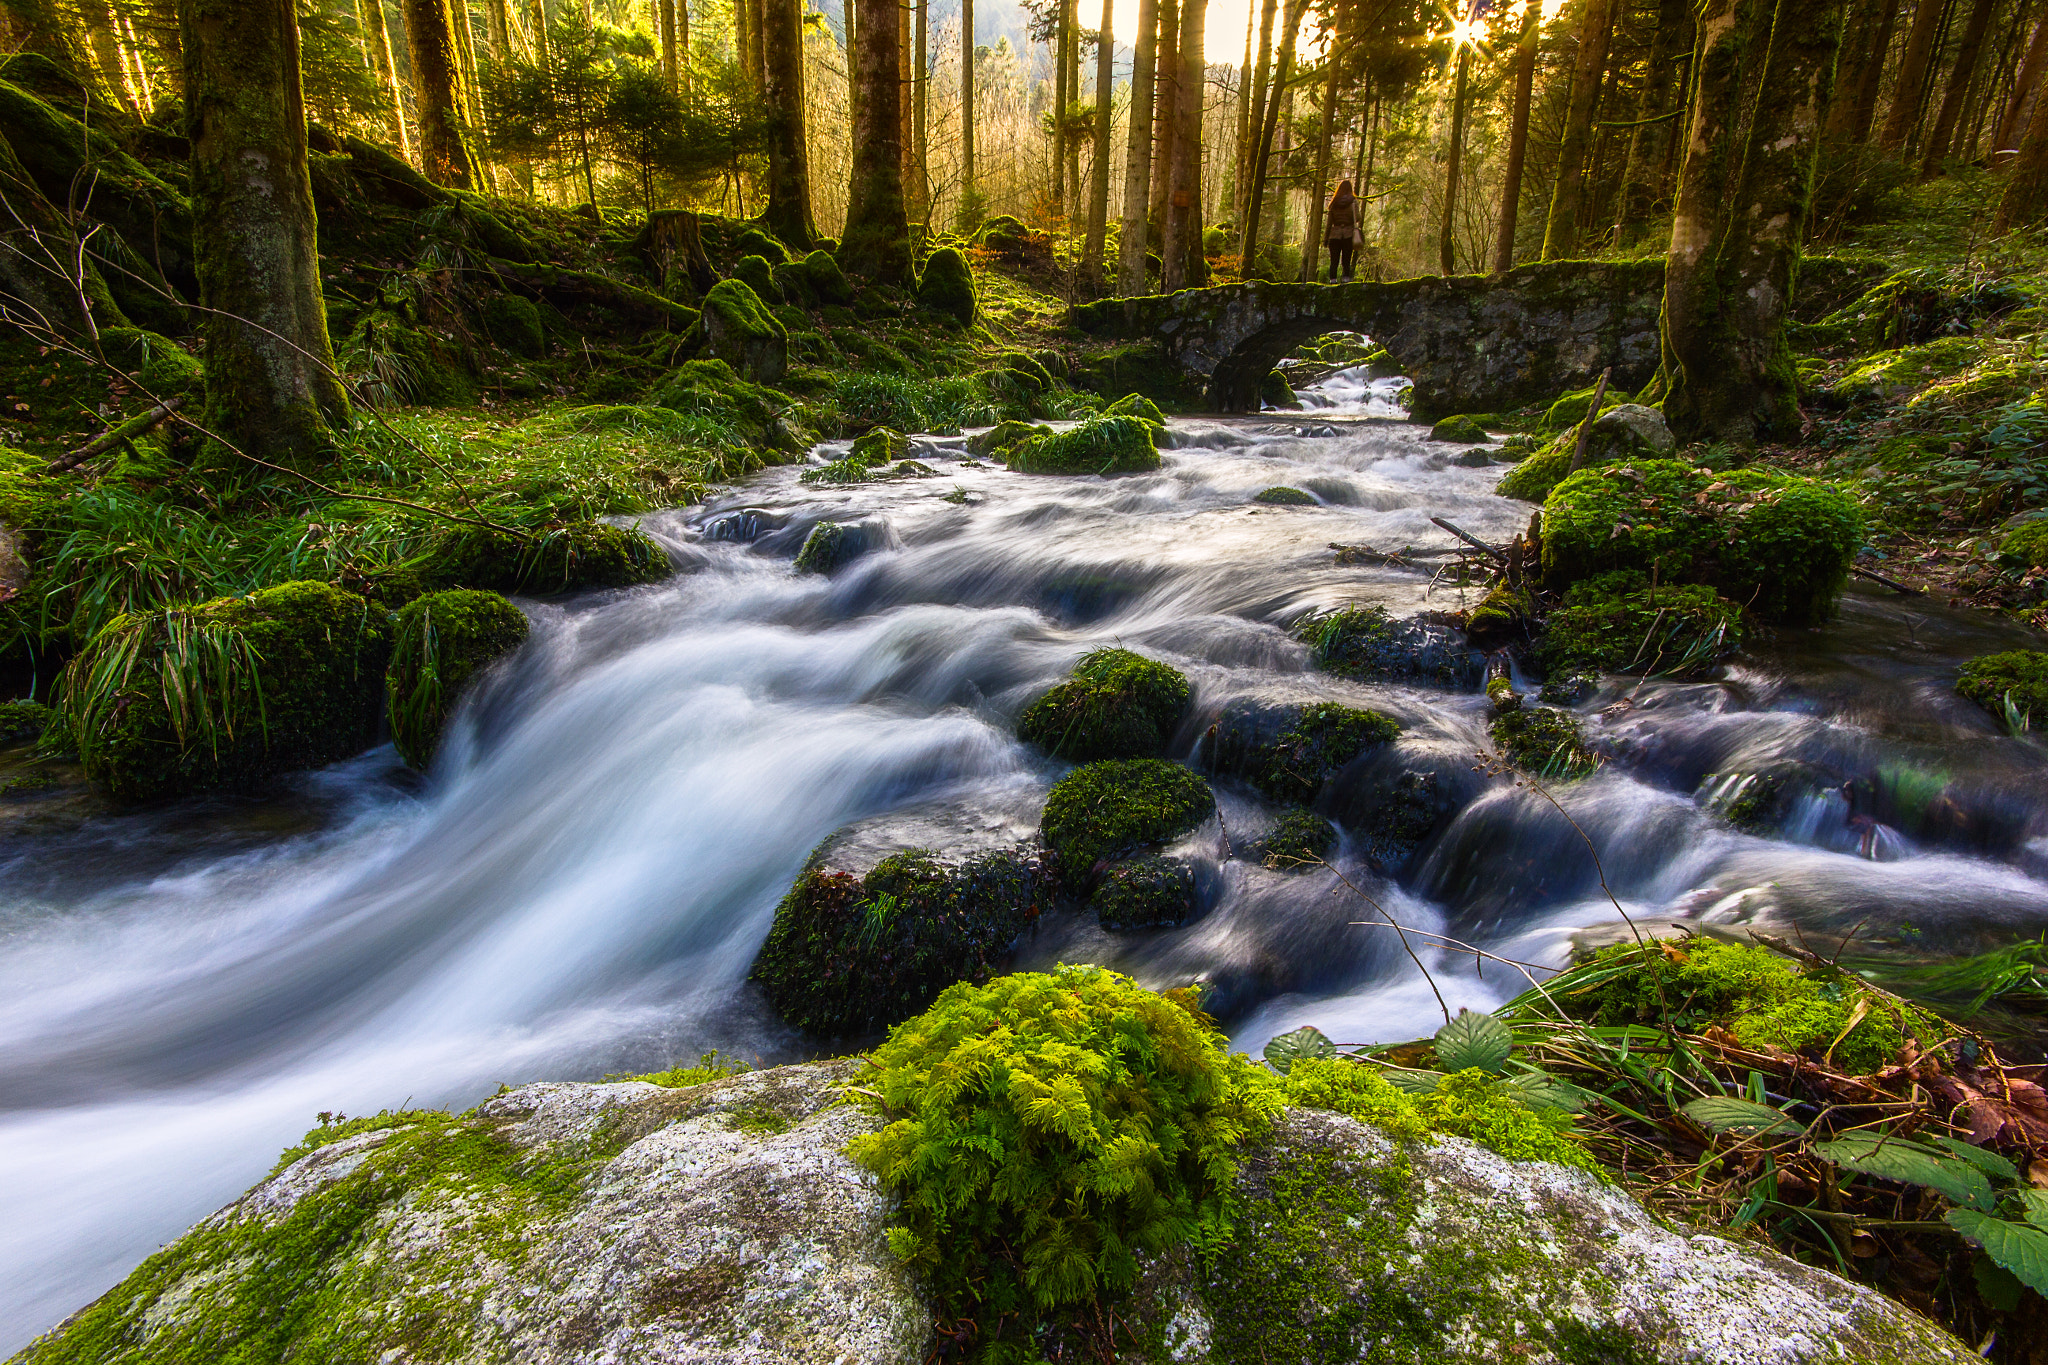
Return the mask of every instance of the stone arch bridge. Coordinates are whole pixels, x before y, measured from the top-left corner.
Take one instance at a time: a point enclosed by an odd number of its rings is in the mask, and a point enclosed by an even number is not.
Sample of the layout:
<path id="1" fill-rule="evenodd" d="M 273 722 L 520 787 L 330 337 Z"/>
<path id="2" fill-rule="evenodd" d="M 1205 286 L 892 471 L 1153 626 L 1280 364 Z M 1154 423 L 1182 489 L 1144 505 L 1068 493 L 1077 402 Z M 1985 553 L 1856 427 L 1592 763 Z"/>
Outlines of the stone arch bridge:
<path id="1" fill-rule="evenodd" d="M 1152 344 L 1187 381 L 1200 383 L 1212 410 L 1257 412 L 1262 382 L 1280 358 L 1308 339 L 1334 331 L 1359 331 L 1383 347 L 1413 383 L 1411 415 L 1425 421 L 1460 412 L 1498 412 L 1551 401 L 1561 392 L 1589 385 L 1603 368 L 1613 368 L 1612 384 L 1632 391 L 1648 381 L 1658 364 L 1663 260 L 1555 263 L 1528 264 L 1500 276 L 1434 276 L 1387 283 L 1301 284 L 1257 281 L 1151 296 L 1105 300 L 1073 308 L 1072 321 L 1084 335 Z"/>

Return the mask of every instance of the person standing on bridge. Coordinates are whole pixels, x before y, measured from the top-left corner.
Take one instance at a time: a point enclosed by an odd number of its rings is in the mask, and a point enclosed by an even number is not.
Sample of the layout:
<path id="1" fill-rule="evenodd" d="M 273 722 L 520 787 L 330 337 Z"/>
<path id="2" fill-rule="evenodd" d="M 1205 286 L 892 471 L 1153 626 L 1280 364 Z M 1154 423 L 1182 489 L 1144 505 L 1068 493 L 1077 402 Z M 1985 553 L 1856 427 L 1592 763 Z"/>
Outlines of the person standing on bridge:
<path id="1" fill-rule="evenodd" d="M 1362 236 L 1359 207 L 1351 180 L 1342 181 L 1329 203 L 1326 216 L 1326 244 L 1330 258 L 1328 277 L 1331 282 L 1353 279 L 1355 249 Z"/>

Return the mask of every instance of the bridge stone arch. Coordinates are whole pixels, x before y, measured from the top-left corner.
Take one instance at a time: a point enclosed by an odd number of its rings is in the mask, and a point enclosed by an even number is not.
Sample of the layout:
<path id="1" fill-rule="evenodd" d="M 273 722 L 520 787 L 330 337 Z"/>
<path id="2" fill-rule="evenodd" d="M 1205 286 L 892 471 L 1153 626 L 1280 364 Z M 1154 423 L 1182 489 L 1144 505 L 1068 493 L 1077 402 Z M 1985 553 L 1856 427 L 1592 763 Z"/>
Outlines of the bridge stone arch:
<path id="1" fill-rule="evenodd" d="M 1549 401 L 1562 391 L 1589 384 L 1603 368 L 1613 368 L 1612 384 L 1634 390 L 1649 379 L 1658 363 L 1663 261 L 1557 262 L 1526 265 L 1500 276 L 1434 276 L 1386 283 L 1296 284 L 1257 281 L 1076 306 L 1071 319 L 1084 335 L 1153 344 L 1191 380 L 1200 381 L 1212 410 L 1257 412 L 1262 381 L 1279 359 L 1308 338 L 1334 331 L 1359 331 L 1383 346 L 1415 386 L 1410 398 L 1411 415 L 1424 421 L 1459 412 L 1503 411 Z"/>

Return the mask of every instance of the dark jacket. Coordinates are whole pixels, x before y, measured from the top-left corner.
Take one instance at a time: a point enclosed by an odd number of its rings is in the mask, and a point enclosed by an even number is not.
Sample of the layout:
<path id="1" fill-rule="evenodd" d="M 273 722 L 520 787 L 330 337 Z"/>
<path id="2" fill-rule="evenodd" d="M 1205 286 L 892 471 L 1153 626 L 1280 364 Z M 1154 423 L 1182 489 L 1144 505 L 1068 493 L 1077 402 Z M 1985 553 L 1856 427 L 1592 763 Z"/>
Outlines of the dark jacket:
<path id="1" fill-rule="evenodd" d="M 1331 242 L 1351 242 L 1357 220 L 1356 195 L 1340 194 L 1333 197 L 1328 207 L 1325 240 Z"/>

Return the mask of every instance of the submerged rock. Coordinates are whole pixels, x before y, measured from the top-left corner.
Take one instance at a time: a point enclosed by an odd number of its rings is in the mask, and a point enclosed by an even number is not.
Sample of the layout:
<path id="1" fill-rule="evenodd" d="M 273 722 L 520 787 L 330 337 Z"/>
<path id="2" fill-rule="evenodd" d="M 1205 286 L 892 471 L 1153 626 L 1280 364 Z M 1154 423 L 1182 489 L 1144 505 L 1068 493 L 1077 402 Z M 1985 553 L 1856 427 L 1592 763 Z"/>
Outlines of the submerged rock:
<path id="1" fill-rule="evenodd" d="M 410 1110 L 316 1131 L 276 1174 L 154 1256 L 114 1289 L 17 1357 L 17 1363 L 228 1358 L 515 1361 L 543 1365 L 630 1359 L 654 1365 L 920 1365 L 934 1349 L 933 1310 L 888 1246 L 898 1200 L 844 1154 L 848 1141 L 882 1126 L 866 1108 L 837 1102 L 863 1069 L 849 1060 L 790 1066 L 673 1089 L 645 1082 L 529 1084 L 458 1115 Z M 1626 1194 L 1565 1166 L 1508 1160 L 1460 1138 L 1392 1140 L 1367 1123 L 1322 1110 L 1295 1108 L 1243 1152 L 1233 1192 L 1233 1236 L 1204 1254 L 1186 1246 L 1151 1258 L 1117 1318 L 1133 1330 L 1118 1358 L 1134 1365 L 1218 1365 L 1257 1362 L 1687 1362 L 1693 1365 L 1959 1365 L 1977 1358 L 1941 1329 L 1871 1290 L 1764 1250 L 1657 1222 Z"/>
<path id="2" fill-rule="evenodd" d="M 1200 763 L 1213 773 L 1241 778 L 1270 799 L 1289 804 L 1313 804 L 1331 778 L 1356 758 L 1399 737 L 1400 725 L 1380 712 L 1333 703 L 1270 702 L 1255 697 L 1234 699 L 1205 733 L 1196 753 Z"/>

